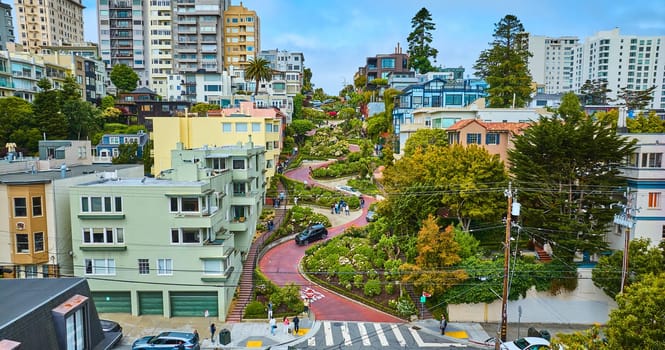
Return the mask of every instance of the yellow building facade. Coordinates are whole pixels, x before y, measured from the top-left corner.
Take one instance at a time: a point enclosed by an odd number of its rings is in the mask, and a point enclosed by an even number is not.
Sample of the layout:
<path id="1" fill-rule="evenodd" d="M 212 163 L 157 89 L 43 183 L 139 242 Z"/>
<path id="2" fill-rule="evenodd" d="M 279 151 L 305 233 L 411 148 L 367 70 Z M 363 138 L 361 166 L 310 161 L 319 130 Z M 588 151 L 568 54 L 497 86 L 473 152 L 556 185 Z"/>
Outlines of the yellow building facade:
<path id="1" fill-rule="evenodd" d="M 279 112 L 271 108 L 251 108 L 245 109 L 241 108 L 222 109 L 220 116 L 202 117 L 152 117 L 153 129 L 151 136 L 153 143 L 154 164 L 152 174 L 156 175 L 165 170 L 169 169 L 171 164 L 171 151 L 176 148 L 176 142 L 182 142 L 184 149 L 200 148 L 207 146 L 211 147 L 244 144 L 250 141 L 259 146 L 264 146 L 266 150 L 266 181 L 270 184 L 270 179 L 274 176 L 282 146 L 282 140 L 284 118 Z M 246 107 L 247 103 L 242 104 Z"/>
<path id="2" fill-rule="evenodd" d="M 248 9 L 241 4 L 237 6 L 229 6 L 227 10 L 223 12 L 224 41 L 224 48 L 225 66 L 245 67 L 251 60 L 256 58 L 260 50 L 260 25 L 259 18 L 255 11 Z"/>

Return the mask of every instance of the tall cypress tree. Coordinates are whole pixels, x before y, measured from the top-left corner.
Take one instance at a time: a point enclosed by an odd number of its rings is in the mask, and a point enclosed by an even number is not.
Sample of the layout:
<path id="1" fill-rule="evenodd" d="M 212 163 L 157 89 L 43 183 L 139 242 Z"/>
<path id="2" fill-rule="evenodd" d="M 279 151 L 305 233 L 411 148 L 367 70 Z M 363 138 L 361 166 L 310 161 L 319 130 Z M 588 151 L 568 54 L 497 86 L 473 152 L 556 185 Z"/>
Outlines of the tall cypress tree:
<path id="1" fill-rule="evenodd" d="M 430 58 L 436 59 L 438 50 L 429 46 L 432 42 L 432 36 L 431 32 L 435 30 L 435 24 L 432 20 L 431 14 L 424 6 L 411 20 L 413 30 L 409 35 L 407 39 L 409 47 L 408 49 L 409 59 L 408 67 L 414 69 L 421 74 L 436 70 L 430 61 Z"/>
<path id="2" fill-rule="evenodd" d="M 42 78 L 36 85 L 40 88 L 40 92 L 36 93 L 33 102 L 33 107 L 34 115 L 41 133 L 45 133 L 48 139 L 68 139 L 68 122 L 66 117 L 61 110 L 61 104 L 60 93 L 52 88 L 50 81 L 46 78 Z"/>
<path id="3" fill-rule="evenodd" d="M 474 67 L 476 75 L 486 80 L 489 85 L 488 91 L 490 107 L 498 108 L 521 107 L 525 106 L 530 99 L 532 79 L 528 70 L 528 59 L 531 55 L 528 51 L 526 43 L 528 39 L 521 21 L 513 15 L 507 15 L 495 25 L 494 38 L 490 48 L 482 51 Z"/>

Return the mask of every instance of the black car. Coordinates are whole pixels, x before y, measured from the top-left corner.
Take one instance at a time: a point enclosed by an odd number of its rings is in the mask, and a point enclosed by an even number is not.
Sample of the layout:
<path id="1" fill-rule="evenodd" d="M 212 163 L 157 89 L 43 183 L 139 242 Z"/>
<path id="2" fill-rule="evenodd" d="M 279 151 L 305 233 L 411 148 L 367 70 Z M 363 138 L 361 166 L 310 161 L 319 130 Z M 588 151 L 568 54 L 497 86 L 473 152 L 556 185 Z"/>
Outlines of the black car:
<path id="1" fill-rule="evenodd" d="M 117 322 L 109 320 L 100 319 L 100 323 L 103 331 L 108 342 L 110 345 L 114 345 L 118 343 L 123 337 L 122 328 Z"/>
<path id="2" fill-rule="evenodd" d="M 328 232 L 323 224 L 314 224 L 295 236 L 295 240 L 296 244 L 300 245 L 304 245 L 309 243 L 313 241 L 319 240 L 324 238 L 327 236 Z"/>

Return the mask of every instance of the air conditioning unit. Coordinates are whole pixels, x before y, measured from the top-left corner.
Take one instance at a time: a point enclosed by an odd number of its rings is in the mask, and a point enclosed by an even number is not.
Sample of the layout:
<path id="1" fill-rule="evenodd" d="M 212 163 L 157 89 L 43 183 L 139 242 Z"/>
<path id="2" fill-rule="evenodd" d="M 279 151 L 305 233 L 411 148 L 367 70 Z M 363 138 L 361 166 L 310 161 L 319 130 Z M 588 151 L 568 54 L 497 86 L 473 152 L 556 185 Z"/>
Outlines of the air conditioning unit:
<path id="1" fill-rule="evenodd" d="M 25 228 L 25 223 L 21 222 L 17 222 L 16 225 L 16 229 L 19 230 L 24 230 Z"/>

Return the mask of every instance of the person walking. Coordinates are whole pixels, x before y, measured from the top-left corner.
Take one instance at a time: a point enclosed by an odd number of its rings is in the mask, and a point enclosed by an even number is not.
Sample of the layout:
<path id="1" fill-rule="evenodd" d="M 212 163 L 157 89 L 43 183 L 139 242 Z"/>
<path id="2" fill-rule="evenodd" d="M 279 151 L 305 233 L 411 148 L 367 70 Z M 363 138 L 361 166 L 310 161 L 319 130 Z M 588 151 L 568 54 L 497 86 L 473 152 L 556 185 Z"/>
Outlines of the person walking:
<path id="1" fill-rule="evenodd" d="M 296 335 L 297 337 L 299 330 L 299 323 L 300 321 L 297 315 L 293 318 L 293 319 L 294 335 Z"/>
<path id="2" fill-rule="evenodd" d="M 350 208 L 348 204 L 346 204 L 345 207 L 345 212 L 348 217 L 350 214 Z"/>
<path id="3" fill-rule="evenodd" d="M 447 321 L 445 317 L 446 316 L 442 314 L 441 319 L 440 325 L 441 335 L 445 335 L 445 330 L 447 326 Z"/>
<path id="4" fill-rule="evenodd" d="M 273 318 L 273 306 L 271 301 L 269 301 L 268 306 L 268 318 L 271 319 Z"/>
<path id="5" fill-rule="evenodd" d="M 309 311 L 310 307 L 310 303 L 309 299 L 305 299 L 304 302 L 304 312 L 307 316 L 308 318 L 310 315 Z"/>
<path id="6" fill-rule="evenodd" d="M 360 199 L 360 208 L 363 209 L 364 207 L 365 202 L 364 197 L 361 196 Z"/>
<path id="7" fill-rule="evenodd" d="M 284 334 L 289 334 L 290 324 L 290 322 L 287 316 L 284 316 L 283 321 L 284 330 Z"/>
<path id="8" fill-rule="evenodd" d="M 276 321 L 271 315 L 269 322 L 269 326 L 271 335 L 275 336 L 275 331 L 277 326 L 276 325 Z"/>
<path id="9" fill-rule="evenodd" d="M 210 328 L 211 338 L 211 342 L 213 343 L 215 342 L 214 338 L 216 330 L 216 327 L 214 323 L 211 323 Z"/>
<path id="10" fill-rule="evenodd" d="M 335 204 L 331 204 L 331 214 L 335 214 Z"/>

